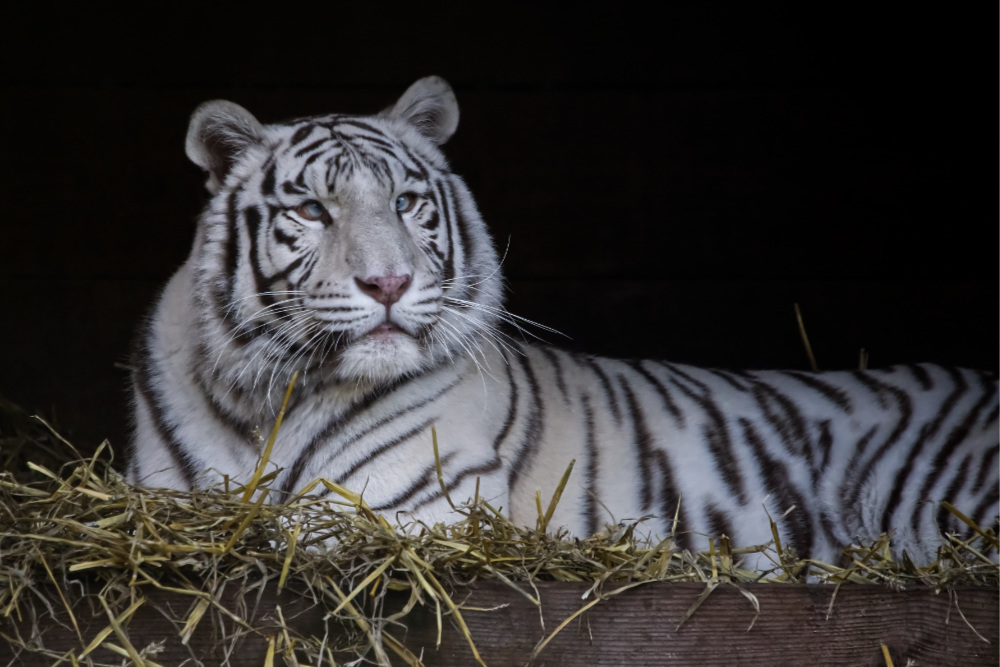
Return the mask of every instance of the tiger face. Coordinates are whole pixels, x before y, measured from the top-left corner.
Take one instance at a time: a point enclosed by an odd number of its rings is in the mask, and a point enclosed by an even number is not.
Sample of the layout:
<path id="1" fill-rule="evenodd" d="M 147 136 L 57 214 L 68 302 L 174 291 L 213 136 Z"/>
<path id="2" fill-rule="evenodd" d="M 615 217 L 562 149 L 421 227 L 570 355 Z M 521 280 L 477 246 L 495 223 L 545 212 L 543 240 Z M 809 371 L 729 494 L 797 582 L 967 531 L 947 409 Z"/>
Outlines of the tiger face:
<path id="1" fill-rule="evenodd" d="M 466 187 L 450 170 L 438 146 L 449 138 L 457 125 L 458 110 L 450 89 L 441 79 L 418 80 L 393 108 L 373 117 L 330 115 L 265 126 L 239 106 L 228 102 L 206 102 L 193 116 L 187 142 L 188 156 L 209 172 L 208 189 L 214 196 L 202 221 L 197 281 L 203 306 L 217 316 L 202 338 L 209 357 L 228 361 L 217 366 L 240 381 L 281 378 L 297 369 L 329 381 L 381 385 L 478 350 L 484 335 L 488 338 L 500 313 L 499 274 L 495 252 Z"/>

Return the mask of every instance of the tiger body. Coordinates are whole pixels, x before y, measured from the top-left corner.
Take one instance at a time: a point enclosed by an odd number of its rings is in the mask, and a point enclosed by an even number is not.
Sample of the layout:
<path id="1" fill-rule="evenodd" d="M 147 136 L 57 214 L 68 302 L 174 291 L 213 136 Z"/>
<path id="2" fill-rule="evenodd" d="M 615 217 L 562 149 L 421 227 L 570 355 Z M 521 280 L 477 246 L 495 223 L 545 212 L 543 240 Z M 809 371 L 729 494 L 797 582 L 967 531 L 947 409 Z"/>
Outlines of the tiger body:
<path id="1" fill-rule="evenodd" d="M 251 477 L 293 372 L 300 372 L 269 462 L 278 472 L 271 498 L 284 500 L 320 476 L 360 492 L 371 507 L 401 520 L 447 521 L 453 512 L 437 478 L 431 431 L 436 430 L 444 485 L 455 502 L 479 495 L 525 524 L 536 521 L 536 490 L 547 500 L 571 460 L 577 465 L 551 523 L 583 537 L 618 521 L 645 518 L 639 528 L 654 539 L 669 534 L 677 517 L 679 545 L 704 549 L 704 536 L 727 535 L 739 546 L 771 541 L 769 516 L 780 523 L 783 540 L 801 554 L 835 561 L 843 544 L 894 530 L 896 550 L 931 559 L 941 531 L 966 531 L 937 501 L 948 500 L 989 526 L 998 512 L 997 383 L 989 374 L 922 364 L 855 372 L 719 371 L 659 362 L 604 359 L 512 339 L 498 328 L 511 317 L 503 310 L 499 264 L 490 236 L 463 181 L 450 172 L 438 147 L 457 127 L 457 107 L 446 83 L 433 77 L 415 83 L 393 107 L 376 116 L 324 116 L 265 126 L 231 102 L 208 103 L 195 112 L 188 138 L 188 155 L 209 173 L 210 204 L 202 215 L 191 256 L 166 287 L 141 337 L 134 365 L 135 431 L 128 470 L 129 481 L 153 487 L 192 488 Z"/>

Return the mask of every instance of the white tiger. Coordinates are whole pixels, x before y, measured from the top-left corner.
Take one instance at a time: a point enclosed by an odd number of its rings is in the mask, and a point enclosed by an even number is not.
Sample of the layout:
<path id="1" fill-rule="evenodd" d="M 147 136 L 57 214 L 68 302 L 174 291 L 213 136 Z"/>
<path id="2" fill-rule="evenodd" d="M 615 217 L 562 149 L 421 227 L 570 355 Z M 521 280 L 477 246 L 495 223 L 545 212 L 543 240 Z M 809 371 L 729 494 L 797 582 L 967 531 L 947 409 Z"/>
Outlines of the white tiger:
<path id="1" fill-rule="evenodd" d="M 535 490 L 547 498 L 572 458 L 579 463 L 552 521 L 583 537 L 614 521 L 651 516 L 642 526 L 656 535 L 667 535 L 679 504 L 680 546 L 706 548 L 705 535 L 727 534 L 738 545 L 762 544 L 772 539 L 768 520 L 796 507 L 781 523 L 784 541 L 800 554 L 836 561 L 841 545 L 894 529 L 896 550 L 931 559 L 941 531 L 967 530 L 936 501 L 949 500 L 984 525 L 993 525 L 998 509 L 997 380 L 985 373 L 920 364 L 867 372 L 727 372 L 649 361 L 618 361 L 519 342 L 500 330 L 512 318 L 502 309 L 502 283 L 497 253 L 469 192 L 438 149 L 458 127 L 458 105 L 447 82 L 431 76 L 413 83 L 394 106 L 374 116 L 329 115 L 264 126 L 242 107 L 224 100 L 205 103 L 193 113 L 186 144 L 188 157 L 207 172 L 211 200 L 201 216 L 191 256 L 168 283 L 142 335 L 134 360 L 134 436 L 127 476 L 134 484 L 185 489 L 250 478 L 293 371 L 302 371 L 270 460 L 281 471 L 274 484 L 282 498 L 320 476 L 355 489 L 379 512 L 433 522 L 451 517 L 436 476 L 430 429 L 436 427 L 445 483 L 455 501 L 481 494 L 521 523 L 536 520 Z"/>

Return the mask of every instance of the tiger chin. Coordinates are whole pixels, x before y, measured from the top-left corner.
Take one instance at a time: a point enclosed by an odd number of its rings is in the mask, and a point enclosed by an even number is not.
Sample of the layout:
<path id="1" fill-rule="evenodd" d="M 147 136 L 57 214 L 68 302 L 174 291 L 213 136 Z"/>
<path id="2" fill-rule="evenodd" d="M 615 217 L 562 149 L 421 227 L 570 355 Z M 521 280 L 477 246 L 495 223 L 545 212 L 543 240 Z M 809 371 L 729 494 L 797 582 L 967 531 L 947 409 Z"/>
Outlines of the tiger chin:
<path id="1" fill-rule="evenodd" d="M 501 269 L 491 236 L 464 181 L 450 170 L 441 148 L 457 129 L 460 111 L 450 86 L 438 77 L 416 81 L 392 106 L 372 116 L 330 114 L 265 125 L 234 102 L 210 101 L 194 110 L 186 141 L 187 156 L 208 175 L 209 202 L 200 216 L 191 255 L 166 286 L 138 338 L 133 361 L 134 424 L 126 477 L 138 486 L 192 489 L 250 477 L 261 455 L 260 433 L 269 432 L 293 374 L 299 373 L 269 464 L 278 471 L 270 498 L 286 499 L 320 476 L 361 492 L 370 506 L 384 514 L 431 522 L 455 519 L 441 483 L 456 502 L 479 494 L 523 524 L 536 520 L 536 491 L 549 498 L 571 459 L 578 464 L 550 523 L 583 538 L 617 522 L 644 519 L 637 530 L 655 540 L 670 534 L 677 516 L 676 546 L 702 550 L 710 537 L 724 534 L 743 547 L 771 541 L 771 517 L 778 519 L 783 544 L 798 554 L 835 562 L 843 545 L 893 531 L 895 550 L 917 560 L 932 559 L 942 532 L 970 533 L 939 503 L 946 499 L 984 527 L 995 525 L 998 509 L 997 380 L 987 373 L 920 363 L 864 372 L 724 371 L 651 360 L 618 360 L 567 352 L 517 336 L 517 319 L 503 308 Z M 432 447 L 432 428 L 440 442 L 440 483 Z"/>

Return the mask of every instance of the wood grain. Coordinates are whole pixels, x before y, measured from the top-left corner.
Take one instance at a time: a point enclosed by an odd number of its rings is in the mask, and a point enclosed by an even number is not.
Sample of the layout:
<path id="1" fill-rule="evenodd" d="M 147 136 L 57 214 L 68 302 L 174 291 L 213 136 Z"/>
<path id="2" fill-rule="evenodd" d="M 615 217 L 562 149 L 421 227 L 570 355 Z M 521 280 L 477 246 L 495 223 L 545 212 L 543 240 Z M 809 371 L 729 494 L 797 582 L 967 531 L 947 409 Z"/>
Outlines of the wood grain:
<path id="1" fill-rule="evenodd" d="M 718 586 L 684 624 L 682 619 L 706 588 L 700 584 L 649 584 L 613 595 L 572 620 L 533 658 L 534 647 L 589 601 L 581 599 L 588 585 L 544 582 L 535 584 L 542 603 L 541 610 L 517 592 L 501 584 L 483 584 L 454 591 L 454 599 L 465 602 L 464 619 L 486 664 L 492 666 L 705 665 L 844 665 L 885 666 L 881 645 L 886 645 L 895 665 L 973 666 L 998 664 L 998 590 L 967 587 L 940 593 L 925 589 L 897 592 L 878 586 L 851 585 L 840 588 L 830 611 L 834 588 L 827 585 L 778 585 Z M 268 636 L 275 636 L 278 605 L 294 635 L 319 637 L 342 629 L 324 620 L 327 609 L 298 594 L 274 595 L 272 586 L 262 594 L 227 600 L 227 606 L 248 620 L 254 631 L 243 630 L 231 619 L 215 625 L 207 614 L 185 647 L 178 638 L 181 626 L 193 599 L 147 591 L 151 604 L 137 612 L 127 626 L 128 638 L 137 649 L 162 640 L 162 651 L 151 658 L 161 665 L 175 665 L 193 657 L 208 665 L 227 664 L 222 647 L 235 635 L 243 634 L 227 663 L 235 667 L 263 664 Z M 466 640 L 446 617 L 439 647 L 434 609 L 417 609 L 400 624 L 385 628 L 430 666 L 475 665 Z M 82 646 L 63 613 L 38 619 L 49 655 L 79 654 Z M 17 654 L 10 646 L 0 646 L 0 664 L 52 665 L 52 656 Z M 86 643 L 108 623 L 102 612 L 89 619 L 77 608 L 76 613 Z M 400 609 L 407 596 L 393 593 L 383 609 L 384 616 Z M 99 648 L 90 656 L 99 663 L 116 662 L 114 654 Z M 9 635 L 16 628 L 9 619 L 0 623 L 0 631 Z M 759 600 L 759 615 L 745 593 Z M 23 621 L 18 627 L 24 633 L 30 624 Z"/>

